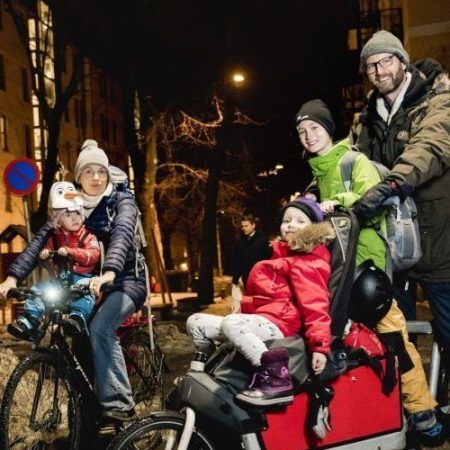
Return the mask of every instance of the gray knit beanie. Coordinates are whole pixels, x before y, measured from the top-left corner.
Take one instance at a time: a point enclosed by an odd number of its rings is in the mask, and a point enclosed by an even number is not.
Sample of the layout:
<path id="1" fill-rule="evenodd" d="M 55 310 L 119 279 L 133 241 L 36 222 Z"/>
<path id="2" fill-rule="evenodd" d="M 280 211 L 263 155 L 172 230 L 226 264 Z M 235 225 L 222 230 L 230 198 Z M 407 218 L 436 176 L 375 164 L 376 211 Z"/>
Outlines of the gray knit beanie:
<path id="1" fill-rule="evenodd" d="M 364 72 L 367 58 L 373 55 L 384 53 L 390 53 L 396 55 L 403 63 L 408 65 L 410 61 L 408 54 L 404 48 L 402 43 L 396 36 L 389 32 L 384 30 L 382 30 L 375 33 L 366 43 L 361 51 L 360 60 L 360 70 Z"/>
<path id="2" fill-rule="evenodd" d="M 109 173 L 109 161 L 107 156 L 105 152 L 100 148 L 95 140 L 89 139 L 84 141 L 81 148 L 74 170 L 74 178 L 76 183 L 78 184 L 81 173 L 85 166 L 92 164 L 103 166 Z"/>

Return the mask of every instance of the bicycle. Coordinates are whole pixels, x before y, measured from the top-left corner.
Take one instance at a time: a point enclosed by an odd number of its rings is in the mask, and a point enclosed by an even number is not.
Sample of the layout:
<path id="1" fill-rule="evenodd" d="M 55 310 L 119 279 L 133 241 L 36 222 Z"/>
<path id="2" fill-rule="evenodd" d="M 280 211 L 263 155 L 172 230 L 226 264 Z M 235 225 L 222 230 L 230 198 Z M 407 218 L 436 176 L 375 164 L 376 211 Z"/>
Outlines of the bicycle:
<path id="1" fill-rule="evenodd" d="M 7 383 L 0 411 L 0 448 L 5 450 L 12 449 L 42 448 L 72 450 L 79 449 L 82 442 L 91 442 L 101 426 L 101 409 L 89 377 L 72 350 L 62 330 L 63 315 L 71 301 L 87 294 L 90 289 L 86 286 L 60 286 L 55 290 L 53 286 L 46 291 L 42 292 L 26 288 L 13 289 L 7 294 L 21 300 L 38 296 L 46 299 L 47 312 L 33 345 L 33 352 L 25 357 L 13 371 Z M 164 374 L 165 368 L 164 357 L 154 341 L 154 334 L 150 335 L 146 329 L 151 324 L 146 317 L 128 321 L 118 331 L 136 403 L 148 408 L 157 397 L 156 407 L 161 408 L 164 396 Z M 40 345 L 48 331 L 50 335 L 49 345 Z"/>

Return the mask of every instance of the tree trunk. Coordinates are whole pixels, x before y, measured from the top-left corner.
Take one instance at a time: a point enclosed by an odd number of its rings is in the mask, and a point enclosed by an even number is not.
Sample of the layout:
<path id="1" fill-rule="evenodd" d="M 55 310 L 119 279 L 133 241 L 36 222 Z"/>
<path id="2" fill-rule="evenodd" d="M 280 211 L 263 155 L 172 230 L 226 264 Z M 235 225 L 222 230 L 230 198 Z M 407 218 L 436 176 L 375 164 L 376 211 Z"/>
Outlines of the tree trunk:
<path id="1" fill-rule="evenodd" d="M 201 255 L 199 281 L 198 301 L 200 305 L 210 304 L 214 302 L 214 284 L 213 280 L 214 266 L 216 254 L 216 225 L 217 203 L 220 181 L 227 151 L 229 145 L 233 111 L 225 101 L 223 107 L 223 122 L 217 133 L 217 145 L 211 156 L 207 183 L 202 231 L 201 246 Z"/>

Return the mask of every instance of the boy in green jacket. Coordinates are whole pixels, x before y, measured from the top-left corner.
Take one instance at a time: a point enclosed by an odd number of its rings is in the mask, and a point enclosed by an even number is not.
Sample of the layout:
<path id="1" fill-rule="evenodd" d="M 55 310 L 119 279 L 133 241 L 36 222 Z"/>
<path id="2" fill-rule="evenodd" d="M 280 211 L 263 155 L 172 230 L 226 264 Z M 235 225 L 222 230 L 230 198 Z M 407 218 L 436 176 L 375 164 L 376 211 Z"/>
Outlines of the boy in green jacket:
<path id="1" fill-rule="evenodd" d="M 352 148 L 348 139 L 333 143 L 335 124 L 328 107 L 320 100 L 316 99 L 303 104 L 296 116 L 296 126 L 302 146 L 309 155 L 308 162 L 317 181 L 322 211 L 328 213 L 334 211 L 335 206 L 339 205 L 349 208 L 373 186 L 381 181 L 378 171 L 364 154 L 356 156 L 352 172 L 352 191 L 346 192 L 341 174 L 341 160 L 344 154 Z M 434 437 L 442 434 L 442 424 L 437 421 L 433 410 L 438 405 L 430 394 L 419 354 L 414 346 L 409 340 L 404 316 L 394 300 L 391 308 L 385 317 L 377 324 L 376 329 L 379 333 L 401 332 L 406 350 L 412 363 L 403 368 L 401 376 L 402 390 L 405 409 L 411 415 L 414 429 L 421 442 L 426 445 L 435 445 Z M 372 259 L 379 268 L 386 270 L 386 246 L 381 237 L 377 234 L 376 229 L 385 230 L 386 225 L 383 213 L 372 219 L 370 227 L 361 228 L 357 246 L 356 261 L 357 266 L 367 259 Z"/>

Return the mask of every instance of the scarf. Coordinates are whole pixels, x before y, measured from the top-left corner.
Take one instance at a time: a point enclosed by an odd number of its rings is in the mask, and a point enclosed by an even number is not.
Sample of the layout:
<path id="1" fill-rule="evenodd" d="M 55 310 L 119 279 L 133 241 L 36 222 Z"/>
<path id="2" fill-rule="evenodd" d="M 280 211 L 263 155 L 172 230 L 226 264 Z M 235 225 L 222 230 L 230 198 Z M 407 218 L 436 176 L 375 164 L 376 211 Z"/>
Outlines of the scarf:
<path id="1" fill-rule="evenodd" d="M 113 186 L 111 182 L 109 182 L 105 190 L 102 194 L 95 196 L 89 195 L 83 191 L 81 191 L 81 196 L 82 196 L 85 216 L 87 219 L 93 211 L 100 202 L 103 199 L 101 198 L 110 196 L 113 190 Z"/>
<path id="2" fill-rule="evenodd" d="M 405 95 L 407 88 L 408 88 L 412 78 L 411 73 L 406 72 L 406 79 L 404 84 L 401 90 L 397 96 L 389 112 L 388 108 L 387 108 L 383 97 L 381 96 L 378 97 L 376 107 L 378 113 L 384 121 L 388 124 L 390 124 L 392 118 L 400 107 Z"/>

